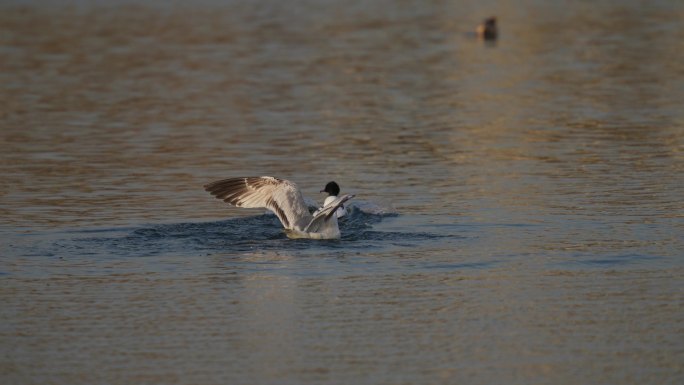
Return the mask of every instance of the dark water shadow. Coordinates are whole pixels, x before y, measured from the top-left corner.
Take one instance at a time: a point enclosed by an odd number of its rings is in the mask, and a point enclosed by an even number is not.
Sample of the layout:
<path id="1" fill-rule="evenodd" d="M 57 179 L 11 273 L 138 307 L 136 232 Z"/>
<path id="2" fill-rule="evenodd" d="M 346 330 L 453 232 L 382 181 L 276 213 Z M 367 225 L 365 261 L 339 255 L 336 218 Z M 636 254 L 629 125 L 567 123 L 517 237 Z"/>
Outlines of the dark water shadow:
<path id="1" fill-rule="evenodd" d="M 342 238 L 337 240 L 288 239 L 277 218 L 271 214 L 234 218 L 212 222 L 192 222 L 152 225 L 136 228 L 89 230 L 68 232 L 73 238 L 55 242 L 53 246 L 73 255 L 89 255 L 105 257 L 143 257 L 163 254 L 192 255 L 237 254 L 249 252 L 277 251 L 304 254 L 320 254 L 403 247 L 417 247 L 425 242 L 437 239 L 457 237 L 421 231 L 417 232 L 379 231 L 373 229 L 373 225 L 399 215 L 370 213 L 354 208 L 340 224 Z"/>
<path id="2" fill-rule="evenodd" d="M 579 256 L 575 256 L 570 260 L 557 264 L 564 267 L 587 268 L 617 268 L 637 265 L 642 264 L 652 265 L 665 258 L 653 255 L 637 254 L 617 254 L 615 255 L 604 255 L 599 257 Z"/>

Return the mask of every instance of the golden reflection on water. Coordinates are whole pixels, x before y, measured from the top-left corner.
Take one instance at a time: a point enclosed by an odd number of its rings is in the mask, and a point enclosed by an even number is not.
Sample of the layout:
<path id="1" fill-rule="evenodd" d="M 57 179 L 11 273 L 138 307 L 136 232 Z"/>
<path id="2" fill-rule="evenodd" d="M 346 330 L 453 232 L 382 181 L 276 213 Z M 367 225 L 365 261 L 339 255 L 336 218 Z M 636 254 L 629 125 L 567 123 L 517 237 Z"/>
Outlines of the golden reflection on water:
<path id="1" fill-rule="evenodd" d="M 373 182 L 375 187 L 359 191 L 369 199 L 383 198 L 379 190 L 393 190 L 398 208 L 412 212 L 417 195 L 427 197 L 421 205 L 429 212 L 435 203 L 509 195 L 512 200 L 536 198 L 533 209 L 557 197 L 578 195 L 577 184 L 591 174 L 614 175 L 618 184 L 635 177 L 671 212 L 681 190 L 681 178 L 665 178 L 683 174 L 681 113 L 677 104 L 681 91 L 681 52 L 668 7 L 642 10 L 626 8 L 611 16 L 596 15 L 594 9 L 578 6 L 567 19 L 560 16 L 566 11 L 550 6 L 529 11 L 546 13 L 527 19 L 510 18 L 498 45 L 491 48 L 461 35 L 464 20 L 441 14 L 439 7 L 417 14 L 399 12 L 388 19 L 338 18 L 292 23 L 272 8 L 267 17 L 250 8 L 198 8 L 193 10 L 139 6 L 85 7 L 10 7 L 4 14 L 2 105 L 3 216 L 14 226 L 91 226 L 175 218 L 219 218 L 214 201 L 202 199 L 201 185 L 212 178 L 241 174 L 274 174 L 295 179 L 313 192 L 324 179 L 337 178 L 356 190 Z M 559 194 L 537 194 L 557 178 L 573 181 Z M 262 21 L 239 22 L 240 11 Z M 525 177 L 536 180 L 511 191 Z M 440 196 L 421 186 L 439 186 Z"/>

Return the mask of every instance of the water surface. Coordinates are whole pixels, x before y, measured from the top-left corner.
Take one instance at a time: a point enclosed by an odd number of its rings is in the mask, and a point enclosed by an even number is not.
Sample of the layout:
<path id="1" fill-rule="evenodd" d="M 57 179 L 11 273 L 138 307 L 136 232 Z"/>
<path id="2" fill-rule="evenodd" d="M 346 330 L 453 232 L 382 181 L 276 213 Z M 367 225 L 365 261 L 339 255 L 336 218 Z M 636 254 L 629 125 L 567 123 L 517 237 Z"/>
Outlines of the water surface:
<path id="1" fill-rule="evenodd" d="M 599 3 L 426 1 L 203 1 L 199 3 L 45 1 L 7 1 L 0 5 L 0 292 L 0 383 L 314 384 L 679 383 L 684 379 L 683 299 L 684 169 L 684 7 L 676 2 L 603 1 Z M 203 192 L 202 185 L 217 178 L 269 174 L 298 182 L 307 197 L 323 202 L 319 190 L 331 179 L 356 196 L 339 241 L 288 240 L 274 217 L 261 211 L 230 208 Z M 471 37 L 475 25 L 492 13 L 499 17 L 502 37 L 491 45 Z"/>

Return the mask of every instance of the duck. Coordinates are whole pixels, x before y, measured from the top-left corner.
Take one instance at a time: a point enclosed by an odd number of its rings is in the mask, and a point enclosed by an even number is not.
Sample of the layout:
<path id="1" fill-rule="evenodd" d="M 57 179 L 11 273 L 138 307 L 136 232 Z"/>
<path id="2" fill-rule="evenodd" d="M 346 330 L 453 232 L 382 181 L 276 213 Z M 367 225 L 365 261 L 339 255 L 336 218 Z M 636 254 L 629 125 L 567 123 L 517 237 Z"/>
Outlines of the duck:
<path id="1" fill-rule="evenodd" d="M 477 26 L 476 31 L 478 38 L 486 40 L 496 40 L 498 36 L 497 21 L 496 17 L 492 17 L 486 18 L 482 23 Z"/>
<path id="2" fill-rule="evenodd" d="M 236 207 L 247 208 L 266 208 L 275 214 L 281 223 L 288 238 L 329 239 L 340 239 L 341 235 L 338 222 L 337 209 L 343 208 L 343 204 L 356 196 L 351 194 L 339 195 L 339 187 L 336 183 L 327 185 L 322 191 L 331 194 L 326 199 L 324 207 L 311 214 L 301 191 L 295 183 L 288 180 L 270 176 L 259 176 L 255 177 L 236 177 L 218 180 L 204 185 L 204 189 L 216 198 Z M 335 192 L 334 198 L 329 199 L 334 196 L 330 193 Z"/>

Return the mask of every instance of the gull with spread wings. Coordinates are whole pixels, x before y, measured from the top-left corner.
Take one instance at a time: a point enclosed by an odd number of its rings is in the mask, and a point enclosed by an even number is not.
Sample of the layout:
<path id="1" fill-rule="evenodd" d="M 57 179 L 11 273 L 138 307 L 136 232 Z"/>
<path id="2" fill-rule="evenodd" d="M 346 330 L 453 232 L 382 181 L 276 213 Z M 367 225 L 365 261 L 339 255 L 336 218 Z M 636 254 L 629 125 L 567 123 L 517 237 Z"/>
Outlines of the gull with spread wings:
<path id="1" fill-rule="evenodd" d="M 296 184 L 287 180 L 268 176 L 259 177 L 242 177 L 219 180 L 205 185 L 204 189 L 217 198 L 237 207 L 250 208 L 266 208 L 276 214 L 283 226 L 288 237 L 292 238 L 337 239 L 341 237 L 336 212 L 347 201 L 351 199 L 356 195 L 344 195 L 337 197 L 312 215 L 299 189 Z"/>

